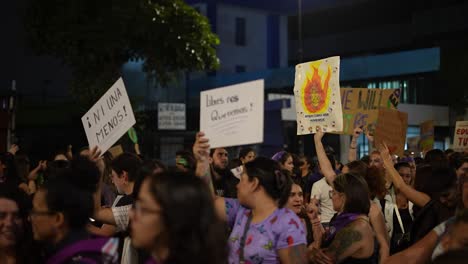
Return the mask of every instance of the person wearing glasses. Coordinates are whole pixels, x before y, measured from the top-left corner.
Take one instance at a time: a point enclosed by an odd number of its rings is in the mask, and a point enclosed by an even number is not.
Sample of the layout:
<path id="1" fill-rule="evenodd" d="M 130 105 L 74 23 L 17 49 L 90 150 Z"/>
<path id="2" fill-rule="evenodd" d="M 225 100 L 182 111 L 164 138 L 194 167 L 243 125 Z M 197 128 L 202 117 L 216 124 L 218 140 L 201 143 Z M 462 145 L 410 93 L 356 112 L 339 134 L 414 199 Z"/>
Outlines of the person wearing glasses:
<path id="1" fill-rule="evenodd" d="M 118 239 L 114 238 L 95 238 L 90 235 L 86 228 L 93 213 L 94 207 L 92 192 L 86 184 L 91 182 L 86 177 L 93 175 L 98 175 L 97 168 L 94 167 L 94 172 L 86 171 L 92 167 L 82 167 L 76 168 L 72 167 L 63 172 L 64 174 L 54 179 L 49 180 L 47 183 L 41 186 L 34 196 L 33 201 L 33 207 L 30 213 L 30 219 L 35 240 L 43 242 L 46 248 L 45 253 L 48 264 L 71 263 L 78 259 L 82 260 L 86 263 L 117 263 L 118 259 Z M 79 163 L 84 166 L 85 164 Z"/>
<path id="2" fill-rule="evenodd" d="M 225 234 L 225 226 L 216 216 L 212 197 L 205 183 L 193 174 L 181 172 L 172 171 L 146 177 L 141 185 L 135 205 L 130 214 L 132 242 L 134 246 L 147 252 L 152 257 L 145 263 L 159 263 L 180 264 L 184 263 L 201 264 L 213 264 L 226 263 L 227 249 Z"/>
<path id="3" fill-rule="evenodd" d="M 309 248 L 309 261 L 312 263 L 376 263 L 377 257 L 374 244 L 375 242 L 373 230 L 369 222 L 368 216 L 370 207 L 370 201 L 368 195 L 369 191 L 366 183 L 363 177 L 348 173 L 338 175 L 333 182 L 333 187 L 331 193 L 334 210 L 338 213 L 330 220 L 330 229 L 325 233 L 323 227 L 314 225 L 314 241 Z M 313 214 L 317 217 L 317 213 Z"/>

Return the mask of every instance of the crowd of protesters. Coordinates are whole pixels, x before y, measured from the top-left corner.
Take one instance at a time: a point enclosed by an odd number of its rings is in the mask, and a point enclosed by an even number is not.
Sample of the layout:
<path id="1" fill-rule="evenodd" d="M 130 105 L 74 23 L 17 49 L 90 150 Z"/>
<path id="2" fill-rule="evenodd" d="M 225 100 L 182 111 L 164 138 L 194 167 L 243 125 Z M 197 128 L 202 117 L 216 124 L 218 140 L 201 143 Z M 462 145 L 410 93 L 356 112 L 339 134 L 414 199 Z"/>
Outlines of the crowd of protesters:
<path id="1" fill-rule="evenodd" d="M 258 156 L 254 148 L 242 148 L 236 158 L 230 159 L 226 148 L 210 148 L 209 139 L 201 132 L 197 133 L 192 149 L 174 153 L 175 166 L 168 166 L 161 161 L 130 153 L 122 153 L 115 157 L 96 148 L 84 148 L 74 153 L 70 147 L 62 153 L 55 153 L 52 160 L 42 160 L 31 166 L 28 156 L 15 145 L 0 156 L 0 264 L 27 263 L 156 263 L 160 264 L 277 263 L 287 264 L 316 263 L 464 263 L 468 256 L 468 153 L 432 149 L 419 158 L 408 152 L 402 157 L 393 156 L 384 143 L 361 159 L 357 157 L 357 139 L 364 132 L 357 127 L 351 139 L 347 163 L 340 164 L 334 154 L 322 143 L 324 132 L 314 134 L 315 158 L 280 150 L 271 157 Z M 374 137 L 366 134 L 371 145 Z"/>

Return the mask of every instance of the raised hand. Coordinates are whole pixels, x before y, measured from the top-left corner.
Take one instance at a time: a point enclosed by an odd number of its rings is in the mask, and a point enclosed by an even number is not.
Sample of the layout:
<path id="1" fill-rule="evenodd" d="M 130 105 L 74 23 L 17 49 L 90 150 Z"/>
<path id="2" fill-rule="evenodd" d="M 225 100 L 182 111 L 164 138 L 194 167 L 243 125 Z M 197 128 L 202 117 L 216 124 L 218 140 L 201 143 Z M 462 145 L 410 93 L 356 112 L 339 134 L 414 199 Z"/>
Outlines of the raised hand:
<path id="1" fill-rule="evenodd" d="M 13 155 L 15 155 L 18 150 L 19 150 L 19 146 L 15 144 L 12 144 L 9 150 L 7 151 Z"/>
<path id="2" fill-rule="evenodd" d="M 72 146 L 73 145 L 68 145 L 67 148 L 66 154 L 65 154 L 68 160 L 72 160 L 73 159 Z"/>
<path id="3" fill-rule="evenodd" d="M 354 127 L 353 134 L 353 138 L 357 138 L 356 139 L 361 135 L 363 131 L 361 127 L 356 127 L 355 129 Z"/>
<path id="4" fill-rule="evenodd" d="M 197 161 L 202 162 L 207 161 L 209 157 L 210 146 L 209 143 L 209 139 L 205 137 L 205 133 L 200 131 L 196 135 L 195 143 L 194 144 L 192 149 L 195 157 Z"/>
<path id="5" fill-rule="evenodd" d="M 319 216 L 320 212 L 319 211 L 319 203 L 315 196 L 311 199 L 311 200 L 309 204 L 306 205 L 306 212 L 310 220 L 313 221 L 317 220 L 320 221 Z"/>
<path id="6" fill-rule="evenodd" d="M 379 151 L 382 158 L 385 166 L 389 166 L 393 167 L 393 160 L 389 150 L 388 147 L 385 142 L 382 142 L 379 147 Z"/>
<path id="7" fill-rule="evenodd" d="M 317 131 L 314 135 L 314 139 L 316 140 L 320 140 L 321 141 L 325 133 L 322 131 Z"/>
<path id="8" fill-rule="evenodd" d="M 372 145 L 374 141 L 374 137 L 372 133 L 371 135 L 371 131 L 367 129 L 365 132 L 366 137 L 368 140 L 370 145 Z"/>

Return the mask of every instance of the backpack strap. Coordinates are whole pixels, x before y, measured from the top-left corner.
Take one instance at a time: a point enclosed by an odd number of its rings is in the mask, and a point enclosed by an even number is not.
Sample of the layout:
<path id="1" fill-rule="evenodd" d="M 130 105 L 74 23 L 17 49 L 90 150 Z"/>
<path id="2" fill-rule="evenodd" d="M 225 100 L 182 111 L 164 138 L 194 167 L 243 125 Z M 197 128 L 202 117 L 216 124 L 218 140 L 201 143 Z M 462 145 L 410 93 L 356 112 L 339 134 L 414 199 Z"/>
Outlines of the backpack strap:
<path id="1" fill-rule="evenodd" d="M 118 243 L 118 238 L 95 238 L 93 239 L 89 239 L 80 241 L 66 247 L 50 258 L 48 259 L 47 264 L 58 264 L 63 262 L 79 253 L 88 252 L 92 252 L 101 253 L 109 255 L 115 255 L 115 257 L 119 257 L 114 253 L 117 251 Z"/>

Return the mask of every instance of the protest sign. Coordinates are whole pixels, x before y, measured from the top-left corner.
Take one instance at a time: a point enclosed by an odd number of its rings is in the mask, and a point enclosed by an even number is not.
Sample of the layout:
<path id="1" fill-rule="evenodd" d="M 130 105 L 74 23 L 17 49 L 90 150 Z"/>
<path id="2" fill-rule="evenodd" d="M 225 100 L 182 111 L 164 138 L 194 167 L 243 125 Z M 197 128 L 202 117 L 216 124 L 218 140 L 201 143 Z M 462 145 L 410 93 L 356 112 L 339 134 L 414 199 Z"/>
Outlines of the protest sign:
<path id="1" fill-rule="evenodd" d="M 312 134 L 318 131 L 329 132 L 338 131 L 342 131 L 343 120 L 340 96 L 339 75 L 340 61 L 340 57 L 330 57 L 331 58 L 296 65 L 295 81 L 294 90 L 296 105 L 297 129 L 297 135 Z"/>
<path id="2" fill-rule="evenodd" d="M 181 103 L 158 103 L 158 128 L 161 130 L 186 130 L 186 109 L 185 104 Z"/>
<path id="3" fill-rule="evenodd" d="M 257 80 L 250 82 L 204 91 L 200 95 L 200 130 L 205 132 L 207 138 L 209 138 L 211 148 L 224 147 L 259 143 L 263 142 L 264 106 L 264 80 Z"/>
<path id="4" fill-rule="evenodd" d="M 399 156 L 402 156 L 404 152 L 408 122 L 408 113 L 402 112 L 396 110 L 384 108 L 380 108 L 378 111 L 378 120 L 375 131 L 374 137 L 375 141 L 374 142 L 377 147 L 381 145 L 384 141 L 388 147 L 391 154 L 395 154 Z"/>
<path id="5" fill-rule="evenodd" d="M 136 123 L 134 115 L 122 78 L 119 78 L 112 86 L 95 104 L 82 118 L 82 122 L 85 130 L 88 141 L 90 147 L 98 146 L 102 153 L 106 152 L 110 147 Z"/>
<path id="6" fill-rule="evenodd" d="M 343 111 L 343 129 L 342 133 L 345 134 L 352 135 L 354 128 L 361 127 L 365 130 L 369 131 L 372 134 L 375 130 L 378 114 L 378 109 L 382 107 L 390 109 L 397 109 L 399 101 L 400 93 L 400 89 L 379 89 L 357 88 L 341 88 L 341 96 Z"/>
<path id="7" fill-rule="evenodd" d="M 433 120 L 429 120 L 420 124 L 420 146 L 419 146 L 422 151 L 427 151 L 433 149 L 434 145 L 434 122 Z"/>
<path id="8" fill-rule="evenodd" d="M 407 138 L 407 149 L 414 152 L 420 152 L 419 144 L 420 140 L 420 136 L 417 136 L 413 137 Z"/>
<path id="9" fill-rule="evenodd" d="M 453 149 L 456 151 L 468 151 L 468 121 L 457 121 L 454 136 Z"/>
<path id="10" fill-rule="evenodd" d="M 116 145 L 116 146 L 109 148 L 108 151 L 109 152 L 112 154 L 113 158 L 117 157 L 118 156 L 123 153 L 124 153 L 122 145 Z"/>

